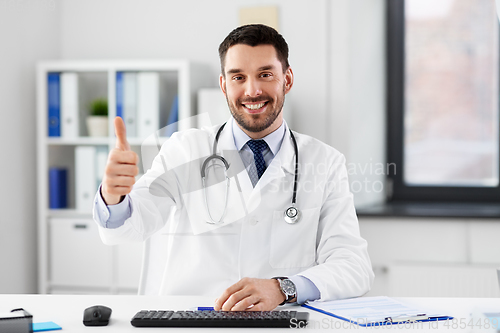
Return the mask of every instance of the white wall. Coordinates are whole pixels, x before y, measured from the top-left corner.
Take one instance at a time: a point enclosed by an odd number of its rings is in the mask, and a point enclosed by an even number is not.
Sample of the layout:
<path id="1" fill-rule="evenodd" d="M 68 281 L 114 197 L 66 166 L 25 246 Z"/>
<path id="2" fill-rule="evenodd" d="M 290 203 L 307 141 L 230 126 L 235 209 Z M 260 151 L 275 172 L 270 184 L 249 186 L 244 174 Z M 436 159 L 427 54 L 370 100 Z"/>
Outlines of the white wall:
<path id="1" fill-rule="evenodd" d="M 61 37 L 61 56 L 66 59 L 113 58 L 184 58 L 206 64 L 212 74 L 212 87 L 217 87 L 220 70 L 218 54 L 218 46 L 229 32 L 239 25 L 239 8 L 247 6 L 276 5 L 279 9 L 279 30 L 285 36 L 290 48 L 290 62 L 295 75 L 295 83 L 291 93 L 287 97 L 287 110 L 292 113 L 292 122 L 297 130 L 314 136 L 322 140 L 326 140 L 326 128 L 322 125 L 327 111 L 325 82 L 328 76 L 325 70 L 326 64 L 326 1 L 322 0 L 303 1 L 299 0 L 285 0 L 263 1 L 248 0 L 174 1 L 155 0 L 135 1 L 111 0 L 90 0 L 86 1 L 67 1 L 62 4 Z"/>
<path id="2" fill-rule="evenodd" d="M 1 264 L 0 277 L 0 293 L 36 293 L 36 227 L 36 192 L 35 91 L 35 65 L 38 60 L 56 58 L 59 54 L 59 8 L 54 1 L 27 2 L 23 1 L 1 1 L 0 6 L 0 79 L 0 136 L 1 154 L 0 173 L 2 177 L 2 191 L 0 195 L 0 260 Z"/>
<path id="3" fill-rule="evenodd" d="M 294 129 L 322 140 L 339 149 L 355 167 L 351 180 L 364 181 L 365 175 L 356 165 L 363 166 L 383 160 L 384 125 L 384 86 L 383 33 L 384 0 L 182 0 L 76 0 L 0 1 L 0 40 L 2 44 L 0 55 L 0 109 L 7 121 L 0 122 L 0 140 L 5 158 L 0 170 L 4 176 L 5 190 L 0 199 L 0 227 L 0 259 L 10 264 L 0 275 L 0 293 L 15 292 L 34 292 L 36 287 L 36 247 L 35 146 L 35 61 L 49 59 L 184 58 L 205 64 L 212 74 L 212 87 L 217 87 L 219 70 L 218 45 L 229 32 L 238 25 L 238 11 L 242 6 L 277 5 L 279 10 L 279 29 L 290 46 L 290 62 L 295 74 L 294 88 L 287 98 L 287 118 Z M 357 205 L 379 200 L 381 195 L 355 193 Z M 375 181 L 381 176 L 368 174 L 369 181 Z"/>
<path id="4" fill-rule="evenodd" d="M 385 89 L 384 28 L 385 0 L 275 0 L 271 1 L 255 0 L 168 1 L 160 0 L 130 1 L 116 0 L 90 0 L 86 1 L 67 1 L 62 3 L 61 18 L 61 57 L 68 59 L 111 58 L 185 58 L 205 64 L 209 67 L 212 75 L 212 86 L 217 87 L 220 68 L 217 50 L 220 43 L 229 32 L 239 24 L 238 15 L 239 9 L 246 6 L 275 5 L 279 8 L 279 29 L 289 44 L 290 50 L 290 62 L 295 75 L 294 87 L 287 98 L 286 118 L 295 130 L 313 136 L 330 144 L 346 155 L 356 206 L 384 201 L 383 185 L 384 175 L 374 169 L 385 163 L 384 143 L 385 137 Z"/>

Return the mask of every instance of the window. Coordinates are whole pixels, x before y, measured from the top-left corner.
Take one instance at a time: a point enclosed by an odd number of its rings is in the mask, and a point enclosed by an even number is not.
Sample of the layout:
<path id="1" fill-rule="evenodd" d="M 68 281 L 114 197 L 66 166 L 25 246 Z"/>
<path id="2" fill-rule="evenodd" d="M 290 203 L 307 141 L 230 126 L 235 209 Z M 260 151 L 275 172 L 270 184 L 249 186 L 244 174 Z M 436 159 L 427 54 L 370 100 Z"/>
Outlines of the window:
<path id="1" fill-rule="evenodd" d="M 388 51 L 388 162 L 397 165 L 389 176 L 392 180 L 392 201 L 465 201 L 500 202 L 499 166 L 499 29 L 494 0 L 388 0 L 388 27 L 387 31 Z"/>

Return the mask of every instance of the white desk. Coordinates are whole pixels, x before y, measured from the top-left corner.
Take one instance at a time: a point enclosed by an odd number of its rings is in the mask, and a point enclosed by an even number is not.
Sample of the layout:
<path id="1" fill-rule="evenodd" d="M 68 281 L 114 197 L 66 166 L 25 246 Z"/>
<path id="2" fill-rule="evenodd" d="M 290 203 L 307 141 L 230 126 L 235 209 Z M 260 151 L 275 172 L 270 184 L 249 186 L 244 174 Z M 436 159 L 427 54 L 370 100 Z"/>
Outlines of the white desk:
<path id="1" fill-rule="evenodd" d="M 171 332 L 184 332 L 203 331 L 216 332 L 220 331 L 231 332 L 236 329 L 202 328 L 135 328 L 129 323 L 134 314 L 142 309 L 157 310 L 163 309 L 184 310 L 197 306 L 212 306 L 214 299 L 205 297 L 183 297 L 179 296 L 163 297 L 137 296 L 85 295 L 0 295 L 0 312 L 5 312 L 15 308 L 23 308 L 32 314 L 34 322 L 53 321 L 63 328 L 62 332 L 156 332 L 160 330 Z M 431 327 L 429 323 L 420 323 L 420 326 L 407 327 L 395 326 L 388 328 L 377 327 L 365 328 L 356 326 L 349 328 L 347 323 L 325 315 L 296 306 L 287 306 L 283 309 L 290 310 L 305 311 L 310 313 L 310 324 L 317 328 L 309 327 L 308 331 L 315 330 L 326 332 L 394 331 L 427 332 L 471 332 L 470 326 L 463 330 L 455 330 L 440 323 L 438 327 Z M 500 298 L 471 299 L 459 298 L 398 298 L 399 300 L 422 306 L 435 308 L 458 319 L 463 318 L 469 323 L 471 310 L 477 307 L 484 309 L 500 311 Z M 106 305 L 113 310 L 109 326 L 99 327 L 85 327 L 82 322 L 84 309 L 94 305 Z M 244 329 L 259 332 L 294 332 L 289 329 Z"/>

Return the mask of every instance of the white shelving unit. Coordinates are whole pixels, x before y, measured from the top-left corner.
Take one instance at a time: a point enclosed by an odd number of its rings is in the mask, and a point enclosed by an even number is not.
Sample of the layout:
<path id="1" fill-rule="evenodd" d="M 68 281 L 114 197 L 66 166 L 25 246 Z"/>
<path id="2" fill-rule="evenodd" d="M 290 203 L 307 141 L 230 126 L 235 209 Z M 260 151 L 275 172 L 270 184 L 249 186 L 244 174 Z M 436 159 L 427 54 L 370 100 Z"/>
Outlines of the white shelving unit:
<path id="1" fill-rule="evenodd" d="M 160 76 L 160 89 L 167 86 L 169 91 L 165 98 L 165 105 L 159 112 L 169 112 L 173 96 L 178 95 L 180 130 L 197 125 L 190 122 L 190 116 L 194 115 L 194 99 L 198 90 L 208 86 L 209 75 L 202 66 L 196 65 L 184 60 L 139 60 L 135 61 L 117 60 L 103 61 L 53 61 L 39 63 L 37 69 L 37 134 L 38 260 L 38 285 L 39 293 L 104 293 L 108 294 L 137 293 L 142 257 L 142 244 L 121 245 L 112 247 L 103 245 L 100 241 L 96 226 L 92 219 L 91 207 L 86 211 L 77 210 L 75 206 L 75 148 L 81 146 L 106 147 L 110 150 L 115 146 L 113 120 L 116 115 L 116 72 L 158 72 Z M 79 90 L 81 94 L 78 113 L 80 121 L 87 112 L 85 107 L 94 97 L 105 97 L 108 101 L 108 114 L 109 136 L 100 138 L 89 137 L 84 124 L 80 124 L 80 134 L 74 138 L 48 137 L 48 92 L 47 73 L 77 73 L 79 78 Z M 68 171 L 68 209 L 49 209 L 49 168 L 54 166 L 65 167 Z M 144 138 L 128 138 L 132 148 L 140 155 L 140 148 Z"/>

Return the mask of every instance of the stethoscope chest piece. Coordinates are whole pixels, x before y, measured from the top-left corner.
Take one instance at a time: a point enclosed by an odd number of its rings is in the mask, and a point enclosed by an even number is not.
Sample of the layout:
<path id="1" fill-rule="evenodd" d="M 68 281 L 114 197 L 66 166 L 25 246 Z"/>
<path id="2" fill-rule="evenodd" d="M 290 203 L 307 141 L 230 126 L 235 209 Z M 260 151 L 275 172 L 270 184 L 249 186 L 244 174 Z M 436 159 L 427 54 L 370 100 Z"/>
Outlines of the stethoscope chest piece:
<path id="1" fill-rule="evenodd" d="M 285 222 L 289 224 L 293 224 L 297 223 L 300 219 L 301 218 L 301 214 L 299 210 L 296 207 L 292 206 L 288 208 L 287 208 L 284 213 L 284 218 Z"/>

